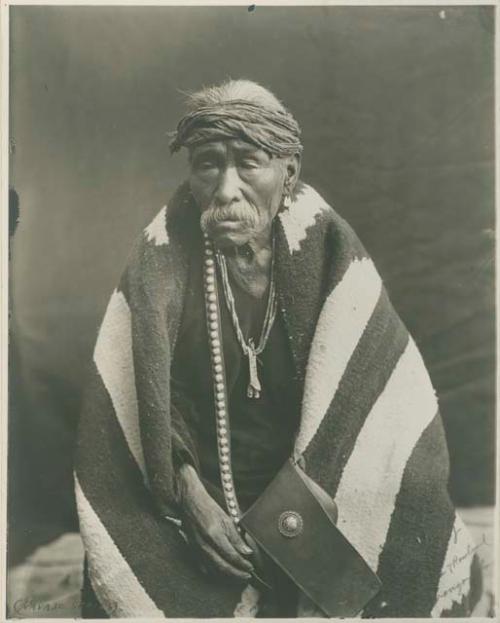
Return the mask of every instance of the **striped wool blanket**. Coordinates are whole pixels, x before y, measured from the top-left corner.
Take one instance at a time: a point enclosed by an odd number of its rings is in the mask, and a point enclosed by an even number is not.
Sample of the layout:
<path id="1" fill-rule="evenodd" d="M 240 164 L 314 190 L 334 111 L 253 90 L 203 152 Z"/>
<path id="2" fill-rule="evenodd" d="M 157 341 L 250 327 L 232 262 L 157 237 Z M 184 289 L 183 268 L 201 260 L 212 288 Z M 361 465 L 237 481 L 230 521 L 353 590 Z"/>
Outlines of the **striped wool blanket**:
<path id="1" fill-rule="evenodd" d="M 437 399 L 417 346 L 394 310 L 373 263 L 349 226 L 311 187 L 301 184 L 291 205 L 279 211 L 276 229 L 276 282 L 298 376 L 303 382 L 302 415 L 294 450 L 307 474 L 334 498 L 339 510 L 338 526 L 381 579 L 382 589 L 360 614 L 364 617 L 412 617 L 467 616 L 479 595 L 481 574 L 467 530 L 454 510 L 447 492 L 449 461 Z M 179 413 L 170 408 L 169 369 L 181 317 L 192 250 L 202 245 L 198 211 L 185 183 L 139 237 L 118 286 L 112 294 L 99 332 L 77 440 L 75 480 L 80 526 L 86 552 L 90 584 L 104 610 L 112 617 L 223 617 L 256 615 L 259 595 L 254 587 L 221 582 L 197 571 L 178 526 L 172 452 L 182 447 L 196 459 L 196 448 Z M 304 599 L 298 615 L 311 615 Z"/>

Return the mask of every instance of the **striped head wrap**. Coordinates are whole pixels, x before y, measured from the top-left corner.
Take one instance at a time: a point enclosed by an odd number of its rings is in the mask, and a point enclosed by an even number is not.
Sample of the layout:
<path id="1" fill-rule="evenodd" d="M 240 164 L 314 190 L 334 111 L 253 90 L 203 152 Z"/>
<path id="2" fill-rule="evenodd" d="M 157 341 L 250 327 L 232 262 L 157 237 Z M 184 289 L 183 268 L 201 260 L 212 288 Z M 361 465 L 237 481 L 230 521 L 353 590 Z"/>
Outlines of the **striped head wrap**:
<path id="1" fill-rule="evenodd" d="M 283 157 L 302 152 L 302 145 L 300 141 L 300 128 L 297 122 L 289 112 L 282 110 L 274 109 L 244 100 L 230 100 L 216 105 L 202 107 L 190 112 L 181 119 L 173 136 L 170 146 L 171 153 L 175 153 L 182 147 L 190 148 L 207 141 L 239 138 L 254 144 L 272 155 Z"/>

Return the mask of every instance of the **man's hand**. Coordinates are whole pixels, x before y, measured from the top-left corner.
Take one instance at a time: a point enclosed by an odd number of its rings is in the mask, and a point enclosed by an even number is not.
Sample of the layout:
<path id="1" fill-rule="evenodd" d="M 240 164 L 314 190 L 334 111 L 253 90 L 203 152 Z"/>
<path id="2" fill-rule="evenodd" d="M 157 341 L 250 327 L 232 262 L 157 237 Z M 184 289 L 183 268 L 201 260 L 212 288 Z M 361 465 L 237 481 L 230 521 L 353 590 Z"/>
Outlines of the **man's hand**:
<path id="1" fill-rule="evenodd" d="M 189 542 L 201 556 L 203 566 L 209 567 L 225 574 L 241 580 L 249 580 L 254 566 L 244 557 L 252 555 L 253 551 L 243 540 L 231 519 L 207 492 L 193 467 L 185 463 L 178 472 L 181 505 L 183 510 L 186 522 L 186 530 Z"/>

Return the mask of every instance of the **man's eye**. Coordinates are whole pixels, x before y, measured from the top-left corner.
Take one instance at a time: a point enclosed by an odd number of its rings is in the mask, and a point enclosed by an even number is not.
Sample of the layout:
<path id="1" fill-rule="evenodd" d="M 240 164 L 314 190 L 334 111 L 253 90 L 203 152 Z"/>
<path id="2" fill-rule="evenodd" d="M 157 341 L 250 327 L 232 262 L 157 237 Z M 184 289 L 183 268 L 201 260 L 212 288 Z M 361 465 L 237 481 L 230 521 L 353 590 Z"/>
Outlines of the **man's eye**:
<path id="1" fill-rule="evenodd" d="M 245 159 L 240 162 L 240 166 L 243 168 L 251 169 L 253 168 L 257 168 L 259 165 L 257 161 L 250 159 Z"/>
<path id="2" fill-rule="evenodd" d="M 216 163 L 214 161 L 210 160 L 204 160 L 197 163 L 196 166 L 199 170 L 208 170 L 216 167 Z"/>

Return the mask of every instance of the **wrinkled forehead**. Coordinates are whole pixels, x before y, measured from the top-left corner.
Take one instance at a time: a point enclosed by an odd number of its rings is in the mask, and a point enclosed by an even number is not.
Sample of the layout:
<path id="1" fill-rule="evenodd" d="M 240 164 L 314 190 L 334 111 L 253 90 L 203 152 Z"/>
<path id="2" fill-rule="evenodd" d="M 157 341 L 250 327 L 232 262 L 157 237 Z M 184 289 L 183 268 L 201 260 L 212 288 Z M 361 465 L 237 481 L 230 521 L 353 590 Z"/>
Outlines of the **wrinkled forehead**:
<path id="1" fill-rule="evenodd" d="M 237 155 L 247 156 L 252 155 L 270 158 L 274 156 L 255 144 L 240 138 L 222 139 L 203 141 L 189 148 L 189 159 L 197 158 L 198 156 L 212 153 L 217 154 L 224 155 L 231 152 Z"/>

